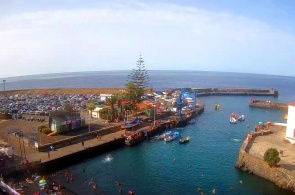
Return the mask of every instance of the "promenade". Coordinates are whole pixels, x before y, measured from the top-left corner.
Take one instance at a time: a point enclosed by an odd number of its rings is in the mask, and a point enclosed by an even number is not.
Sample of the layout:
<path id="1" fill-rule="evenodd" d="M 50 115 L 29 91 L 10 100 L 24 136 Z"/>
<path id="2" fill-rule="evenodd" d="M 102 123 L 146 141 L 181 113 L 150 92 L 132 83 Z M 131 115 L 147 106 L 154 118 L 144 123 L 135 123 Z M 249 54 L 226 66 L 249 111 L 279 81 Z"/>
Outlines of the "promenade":
<path id="1" fill-rule="evenodd" d="M 6 159 L 6 169 L 13 169 L 13 167 L 21 167 L 21 163 L 23 159 L 27 159 L 28 162 L 35 164 L 46 163 L 78 152 L 110 142 L 121 137 L 125 132 L 125 130 L 121 130 L 114 132 L 107 133 L 104 129 L 107 128 L 111 128 L 119 124 L 115 123 L 103 124 L 91 124 L 89 132 L 89 128 L 85 128 L 57 136 L 53 136 L 49 137 L 44 134 L 32 134 L 32 128 L 47 122 L 42 123 L 20 120 L 0 120 L 0 135 L 2 144 L 7 143 L 12 146 L 14 154 L 14 159 Z M 42 142 L 42 145 L 46 144 L 47 145 L 54 142 L 63 140 L 67 140 L 76 136 L 82 135 L 86 133 L 93 132 L 94 134 L 93 136 L 82 138 L 75 141 L 71 144 L 68 142 L 62 147 L 54 149 L 49 151 L 49 149 L 43 152 L 39 152 L 37 149 L 32 146 L 28 147 L 28 144 L 24 142 L 22 138 L 17 136 L 13 133 L 9 134 L 10 131 L 14 131 L 16 130 L 20 130 L 27 136 L 35 139 L 38 143 Z M 97 139 L 95 134 L 99 133 L 101 139 Z M 105 131 L 100 134 L 100 129 Z M 84 143 L 82 146 L 82 140 Z"/>

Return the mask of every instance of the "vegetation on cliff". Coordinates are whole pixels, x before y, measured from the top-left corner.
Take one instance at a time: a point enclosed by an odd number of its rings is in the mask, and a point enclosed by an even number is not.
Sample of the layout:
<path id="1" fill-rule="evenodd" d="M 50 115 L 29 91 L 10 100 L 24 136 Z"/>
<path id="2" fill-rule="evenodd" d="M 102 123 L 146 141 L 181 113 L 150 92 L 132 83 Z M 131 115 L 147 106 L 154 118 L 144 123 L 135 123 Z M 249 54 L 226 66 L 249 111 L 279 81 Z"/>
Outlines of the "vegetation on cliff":
<path id="1" fill-rule="evenodd" d="M 269 165 L 271 167 L 278 165 L 277 164 L 280 160 L 279 153 L 277 149 L 275 148 L 269 148 L 264 154 L 264 161 L 266 161 Z"/>

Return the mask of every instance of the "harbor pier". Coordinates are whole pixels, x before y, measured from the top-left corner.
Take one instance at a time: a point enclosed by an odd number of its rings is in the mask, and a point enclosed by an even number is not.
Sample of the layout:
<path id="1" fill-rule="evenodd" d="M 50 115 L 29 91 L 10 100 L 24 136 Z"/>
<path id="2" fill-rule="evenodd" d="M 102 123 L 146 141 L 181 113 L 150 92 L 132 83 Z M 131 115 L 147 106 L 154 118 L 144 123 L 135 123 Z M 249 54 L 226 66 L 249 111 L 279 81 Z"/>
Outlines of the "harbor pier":
<path id="1" fill-rule="evenodd" d="M 269 96 L 278 97 L 279 93 L 278 90 L 274 89 L 259 89 L 235 88 L 185 88 L 185 90 L 191 93 L 195 91 L 197 92 L 197 97 L 210 96 Z M 180 91 L 183 88 L 178 88 L 176 89 L 172 89 L 171 91 L 172 93 L 178 90 Z"/>
<path id="2" fill-rule="evenodd" d="M 263 108 L 270 109 L 283 110 L 287 111 L 288 109 L 288 104 L 284 103 L 279 103 L 266 100 L 261 100 L 251 99 L 249 105 L 251 107 Z"/>
<path id="3" fill-rule="evenodd" d="M 284 141 L 286 130 L 286 126 L 271 125 L 269 130 L 261 130 L 260 132 L 252 131 L 251 134 L 252 139 L 245 139 L 240 149 L 239 154 L 235 167 L 241 170 L 250 174 L 254 174 L 265 179 L 270 181 L 274 183 L 281 188 L 289 190 L 295 192 L 295 175 L 294 162 L 295 156 L 293 150 L 295 146 L 288 142 Z M 280 154 L 280 161 L 276 167 L 270 167 L 267 162 L 264 161 L 263 158 L 265 151 L 270 148 L 275 148 L 279 151 L 285 151 Z"/>

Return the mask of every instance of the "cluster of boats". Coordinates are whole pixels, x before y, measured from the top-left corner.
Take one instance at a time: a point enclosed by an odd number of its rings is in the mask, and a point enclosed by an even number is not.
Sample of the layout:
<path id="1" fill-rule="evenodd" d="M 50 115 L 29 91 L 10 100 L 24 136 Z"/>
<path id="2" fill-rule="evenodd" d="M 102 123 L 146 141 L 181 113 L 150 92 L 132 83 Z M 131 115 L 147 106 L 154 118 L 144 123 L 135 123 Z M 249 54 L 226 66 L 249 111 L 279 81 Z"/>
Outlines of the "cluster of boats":
<path id="1" fill-rule="evenodd" d="M 230 116 L 230 119 L 229 120 L 231 124 L 237 124 L 237 121 L 241 121 L 239 122 L 245 121 L 245 116 L 244 115 L 240 115 L 238 118 L 237 115 L 234 113 L 233 112 Z"/>
<path id="2" fill-rule="evenodd" d="M 180 137 L 180 134 L 178 131 L 174 132 L 170 131 L 165 131 L 164 133 L 158 136 L 158 140 L 159 139 L 161 140 L 162 138 L 165 142 L 169 142 L 174 140 Z M 187 137 L 186 137 L 182 139 L 181 138 L 179 139 L 179 143 L 185 143 L 189 142 L 190 138 L 189 136 Z"/>

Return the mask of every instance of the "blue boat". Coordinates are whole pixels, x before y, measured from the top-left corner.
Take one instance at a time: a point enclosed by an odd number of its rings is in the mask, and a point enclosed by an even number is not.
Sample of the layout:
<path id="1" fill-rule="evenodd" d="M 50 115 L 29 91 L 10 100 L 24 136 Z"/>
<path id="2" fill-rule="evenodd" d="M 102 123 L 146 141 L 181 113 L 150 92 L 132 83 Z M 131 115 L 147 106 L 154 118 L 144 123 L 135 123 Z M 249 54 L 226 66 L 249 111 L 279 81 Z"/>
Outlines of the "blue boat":
<path id="1" fill-rule="evenodd" d="M 141 119 L 136 119 L 131 122 L 122 124 L 121 123 L 121 128 L 124 129 L 129 129 L 137 126 L 138 124 L 139 126 L 140 120 Z"/>
<path id="2" fill-rule="evenodd" d="M 169 137 L 164 138 L 165 143 L 166 142 L 169 142 L 177 138 L 177 136 L 178 138 L 180 134 L 178 133 L 180 132 L 172 132 L 171 135 L 167 136 Z"/>

